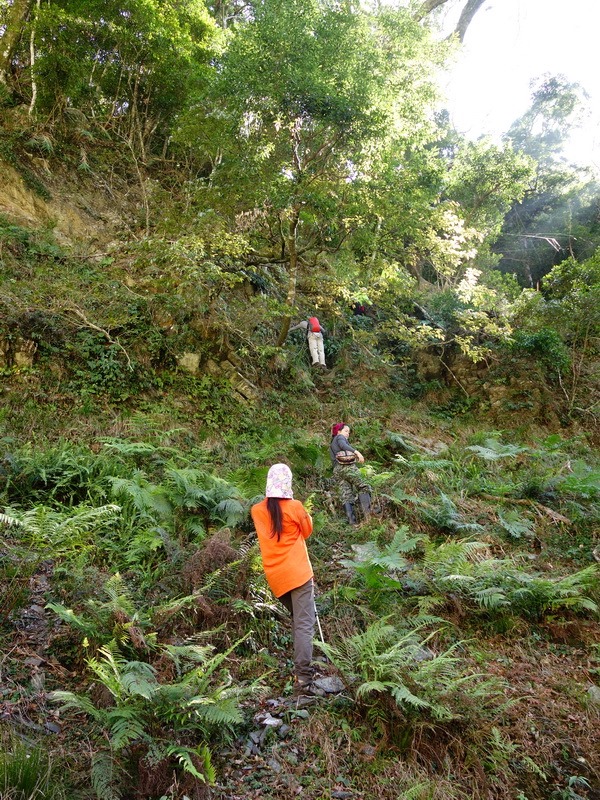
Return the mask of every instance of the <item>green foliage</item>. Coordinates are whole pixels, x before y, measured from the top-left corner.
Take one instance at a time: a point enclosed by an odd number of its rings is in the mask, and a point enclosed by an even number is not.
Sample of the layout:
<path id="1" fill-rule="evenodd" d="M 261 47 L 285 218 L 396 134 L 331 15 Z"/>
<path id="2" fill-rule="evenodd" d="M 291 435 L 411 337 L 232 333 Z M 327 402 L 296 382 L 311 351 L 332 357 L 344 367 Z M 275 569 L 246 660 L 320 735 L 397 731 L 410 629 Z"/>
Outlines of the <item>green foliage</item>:
<path id="1" fill-rule="evenodd" d="M 573 257 L 567 259 L 557 265 L 544 277 L 544 296 L 552 300 L 563 300 L 569 296 L 573 297 L 589 295 L 594 295 L 600 286 L 600 258 L 597 254 L 583 262 L 579 262 Z"/>
<path id="2" fill-rule="evenodd" d="M 570 469 L 569 473 L 557 476 L 553 484 L 560 493 L 571 494 L 584 499 L 598 499 L 600 496 L 600 469 L 591 466 L 582 459 L 576 459 L 570 465 Z"/>
<path id="3" fill-rule="evenodd" d="M 37 101 L 41 109 L 51 111 L 66 105 L 68 98 L 72 113 L 71 125 L 82 130 L 95 130 L 94 117 L 123 135 L 136 129 L 141 119 L 144 123 L 135 139 L 147 148 L 152 142 L 151 127 L 164 134 L 172 117 L 184 107 L 191 91 L 204 79 L 214 26 L 201 0 L 193 0 L 180 9 L 176 4 L 145 0 L 127 6 L 114 2 L 91 2 L 82 7 L 78 0 L 72 0 L 66 4 L 45 6 L 40 9 L 36 21 L 38 40 L 44 44 L 38 48 L 36 60 Z M 103 64 L 102 70 L 93 68 L 98 62 Z"/>
<path id="4" fill-rule="evenodd" d="M 458 644 L 437 655 L 426 646 L 433 634 L 423 640 L 418 636 L 418 628 L 402 635 L 385 618 L 373 623 L 363 632 L 348 638 L 336 645 L 318 645 L 340 670 L 352 688 L 358 702 L 368 709 L 391 702 L 406 720 L 414 720 L 422 717 L 440 721 L 460 719 L 464 712 L 461 700 L 463 688 L 466 684 L 472 700 L 476 696 L 483 706 L 491 701 L 499 689 L 486 684 L 478 684 L 478 675 L 460 675 L 459 658 L 454 655 Z"/>
<path id="5" fill-rule="evenodd" d="M 526 539 L 533 537 L 533 524 L 531 520 L 526 518 L 513 509 L 509 509 L 498 513 L 498 520 L 503 529 L 507 532 L 512 539 L 518 540 L 522 538 Z"/>
<path id="6" fill-rule="evenodd" d="M 558 332 L 551 328 L 543 328 L 535 332 L 517 331 L 513 334 L 511 347 L 517 353 L 521 352 L 535 356 L 537 360 L 544 364 L 549 371 L 565 372 L 570 367 L 570 355 Z"/>
<path id="7" fill-rule="evenodd" d="M 6 451 L 3 458 L 0 482 L 5 500 L 9 504 L 27 506 L 42 504 L 58 507 L 86 503 L 101 502 L 107 498 L 104 481 L 107 476 L 123 473 L 127 469 L 123 462 L 100 454 L 96 456 L 86 447 L 64 441 L 46 448 L 35 448 L 28 444 L 16 450 Z"/>
<path id="8" fill-rule="evenodd" d="M 355 554 L 353 559 L 346 559 L 341 561 L 342 565 L 353 570 L 359 577 L 367 593 L 368 602 L 373 609 L 381 608 L 387 600 L 390 593 L 397 593 L 402 591 L 403 587 L 400 576 L 408 571 L 408 562 L 405 556 L 413 552 L 417 548 L 423 537 L 419 535 L 411 536 L 408 528 L 404 526 L 396 531 L 391 542 L 382 548 L 374 541 L 370 541 L 364 544 L 355 544 L 351 546 Z"/>
<path id="9" fill-rule="evenodd" d="M 31 547 L 52 553 L 54 558 L 59 559 L 87 560 L 87 551 L 94 548 L 94 541 L 91 535 L 110 523 L 121 510 L 116 504 L 93 508 L 80 506 L 66 512 L 61 512 L 41 506 L 28 511 L 9 510 L 3 519 L 19 526 Z"/>
<path id="10" fill-rule="evenodd" d="M 228 739 L 243 720 L 238 701 L 252 690 L 234 685 L 223 664 L 240 643 L 241 639 L 225 652 L 214 654 L 214 647 L 189 643 L 179 646 L 160 645 L 159 650 L 162 656 L 174 662 L 178 679 L 169 681 L 161 680 L 154 665 L 140 661 L 131 661 L 124 657 L 115 641 L 99 649 L 98 655 L 87 658 L 88 666 L 94 677 L 113 697 L 111 705 L 97 705 L 86 695 L 65 691 L 53 691 L 51 699 L 61 705 L 61 711 L 83 712 L 93 720 L 98 734 L 99 748 L 93 756 L 92 781 L 100 797 L 120 797 L 124 788 L 120 781 L 127 770 L 129 745 L 134 741 L 156 759 L 168 758 L 178 763 L 182 769 L 203 782 L 213 781 L 215 776 L 207 741 L 213 746 Z M 201 742 L 195 748 L 185 744 L 188 735 Z"/>
<path id="11" fill-rule="evenodd" d="M 529 452 L 529 448 L 521 446 L 509 444 L 503 444 L 496 439 L 490 438 L 485 440 L 484 445 L 477 445 L 467 446 L 466 450 L 473 452 L 479 457 L 489 461 L 494 461 L 506 458 L 514 458 L 521 454 Z"/>
<path id="12" fill-rule="evenodd" d="M 563 76 L 543 75 L 533 88 L 530 108 L 511 126 L 505 137 L 518 153 L 534 158 L 536 165 L 526 196 L 518 203 L 514 203 L 503 224 L 503 232 L 494 249 L 503 256 L 498 267 L 504 271 L 517 274 L 522 285 L 535 287 L 559 260 L 563 260 L 567 254 L 574 254 L 581 259 L 589 257 L 597 246 L 598 238 L 594 217 L 598 194 L 597 182 L 593 174 L 566 162 L 563 149 L 572 130 L 578 126 L 586 105 L 586 99 L 581 86 L 567 81 Z M 554 324 L 550 316 L 549 325 Z"/>
<path id="13" fill-rule="evenodd" d="M 105 645 L 112 640 L 117 641 L 122 651 L 131 654 L 141 651 L 145 652 L 154 647 L 156 642 L 156 634 L 150 630 L 151 613 L 134 598 L 132 590 L 120 574 L 116 573 L 106 580 L 98 597 L 88 597 L 82 610 L 79 614 L 59 603 L 48 603 L 46 607 L 55 613 L 64 622 L 76 628 L 83 636 L 84 647 Z"/>
<path id="14" fill-rule="evenodd" d="M 511 204 L 521 200 L 533 175 L 534 163 L 530 157 L 517 151 L 510 145 L 497 146 L 484 139 L 476 142 L 464 142 L 458 152 L 452 164 L 449 176 L 448 195 L 461 203 L 465 219 L 468 225 L 475 226 L 481 231 L 497 233 Z"/>
<path id="15" fill-rule="evenodd" d="M 127 356 L 122 347 L 116 343 L 107 341 L 106 337 L 93 331 L 83 330 L 77 333 L 74 340 L 70 342 L 67 349 L 74 360 L 72 388 L 83 396 L 87 395 L 108 396 L 113 400 L 124 401 L 140 388 L 140 370 Z"/>
<path id="16" fill-rule="evenodd" d="M 409 575 L 427 586 L 432 594 L 441 600 L 446 595 L 458 595 L 492 615 L 516 614 L 533 621 L 539 621 L 549 614 L 597 614 L 599 609 L 596 600 L 600 586 L 598 567 L 593 565 L 570 575 L 549 578 L 543 575 L 529 573 L 522 569 L 516 561 L 509 559 L 502 560 L 489 557 L 486 553 L 487 547 L 484 543 L 471 541 L 454 541 L 436 545 L 425 541 L 422 563 L 414 566 Z"/>
<path id="17" fill-rule="evenodd" d="M 440 491 L 440 502 L 435 505 L 431 504 L 423 505 L 421 509 L 421 513 L 425 519 L 440 529 L 457 532 L 466 530 L 477 531 L 481 531 L 481 525 L 478 523 L 466 521 L 450 497 Z"/>
<path id="18" fill-rule="evenodd" d="M 57 778 L 53 773 L 52 765 L 48 755 L 42 746 L 27 744 L 16 738 L 3 743 L 3 749 L 0 755 L 0 796 L 9 800 L 35 800 L 40 797 L 46 800 L 63 800 L 66 795 Z"/>

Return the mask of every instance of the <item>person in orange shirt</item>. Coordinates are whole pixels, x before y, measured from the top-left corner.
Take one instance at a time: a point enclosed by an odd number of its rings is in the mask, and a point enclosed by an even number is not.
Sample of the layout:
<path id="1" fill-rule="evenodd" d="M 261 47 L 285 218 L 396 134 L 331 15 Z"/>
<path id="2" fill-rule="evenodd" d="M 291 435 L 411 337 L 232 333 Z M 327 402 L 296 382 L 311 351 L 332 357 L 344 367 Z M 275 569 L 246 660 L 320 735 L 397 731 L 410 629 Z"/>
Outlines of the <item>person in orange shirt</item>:
<path id="1" fill-rule="evenodd" d="M 258 537 L 267 582 L 274 594 L 291 613 L 294 648 L 295 679 L 299 688 L 308 687 L 314 676 L 312 663 L 315 613 L 313 570 L 309 558 L 305 540 L 311 535 L 313 528 L 312 518 L 300 501 L 293 499 L 291 468 L 284 464 L 275 464 L 268 470 L 265 499 L 251 507 L 251 514 Z"/>

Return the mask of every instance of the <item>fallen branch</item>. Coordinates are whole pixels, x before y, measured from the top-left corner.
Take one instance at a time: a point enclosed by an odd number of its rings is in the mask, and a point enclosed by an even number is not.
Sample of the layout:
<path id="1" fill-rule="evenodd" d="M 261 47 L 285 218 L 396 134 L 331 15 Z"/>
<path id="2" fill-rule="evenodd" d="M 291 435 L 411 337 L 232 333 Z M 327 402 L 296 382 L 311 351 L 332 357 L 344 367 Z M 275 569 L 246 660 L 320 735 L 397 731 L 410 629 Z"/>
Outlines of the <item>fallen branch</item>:
<path id="1" fill-rule="evenodd" d="M 62 309 L 63 313 L 69 312 L 75 315 L 84 323 L 82 327 L 88 328 L 102 334 L 110 344 L 114 345 L 120 349 L 124 355 L 127 361 L 128 368 L 133 371 L 133 365 L 130 357 L 125 349 L 120 343 L 119 341 L 112 338 L 108 331 L 88 320 L 84 313 L 79 308 L 67 308 Z"/>
<path id="2" fill-rule="evenodd" d="M 490 500 L 496 502 L 502 502 L 520 505 L 525 505 L 534 508 L 538 513 L 542 512 L 551 518 L 554 522 L 568 524 L 572 524 L 571 520 L 558 512 L 532 500 L 528 499 L 519 499 L 500 496 L 496 496 L 485 493 L 478 495 L 484 499 Z"/>

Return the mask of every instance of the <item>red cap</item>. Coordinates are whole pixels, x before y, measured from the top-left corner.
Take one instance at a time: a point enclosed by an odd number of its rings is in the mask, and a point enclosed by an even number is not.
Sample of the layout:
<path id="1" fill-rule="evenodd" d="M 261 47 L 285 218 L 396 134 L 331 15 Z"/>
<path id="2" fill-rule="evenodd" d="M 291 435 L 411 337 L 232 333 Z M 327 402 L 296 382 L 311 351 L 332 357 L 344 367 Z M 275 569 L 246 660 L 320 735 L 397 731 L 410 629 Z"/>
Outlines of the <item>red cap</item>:
<path id="1" fill-rule="evenodd" d="M 339 434 L 340 431 L 345 427 L 345 423 L 341 422 L 343 423 L 336 423 L 332 425 L 331 429 L 331 433 L 332 437 L 334 437 Z"/>

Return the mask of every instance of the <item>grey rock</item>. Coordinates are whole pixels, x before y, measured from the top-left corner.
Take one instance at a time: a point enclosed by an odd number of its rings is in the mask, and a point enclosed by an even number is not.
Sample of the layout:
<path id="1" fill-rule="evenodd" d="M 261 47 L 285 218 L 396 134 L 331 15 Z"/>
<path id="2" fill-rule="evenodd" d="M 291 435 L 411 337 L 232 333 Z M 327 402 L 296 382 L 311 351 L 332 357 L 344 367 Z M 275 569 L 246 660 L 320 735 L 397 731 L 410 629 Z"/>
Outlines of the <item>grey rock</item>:
<path id="1" fill-rule="evenodd" d="M 588 689 L 588 695 L 590 702 L 594 705 L 600 706 L 600 687 L 596 685 L 590 685 Z"/>
<path id="2" fill-rule="evenodd" d="M 319 689 L 327 693 L 339 693 L 345 690 L 344 683 L 336 676 L 328 676 L 326 677 L 318 678 L 313 681 L 313 684 Z"/>
<path id="3" fill-rule="evenodd" d="M 282 739 L 286 737 L 291 730 L 291 726 L 287 724 L 283 723 L 278 729 L 277 732 L 278 736 Z"/>
<path id="4" fill-rule="evenodd" d="M 261 721 L 261 724 L 265 726 L 276 727 L 274 728 L 280 727 L 283 723 L 282 719 L 272 716 L 268 711 Z"/>

